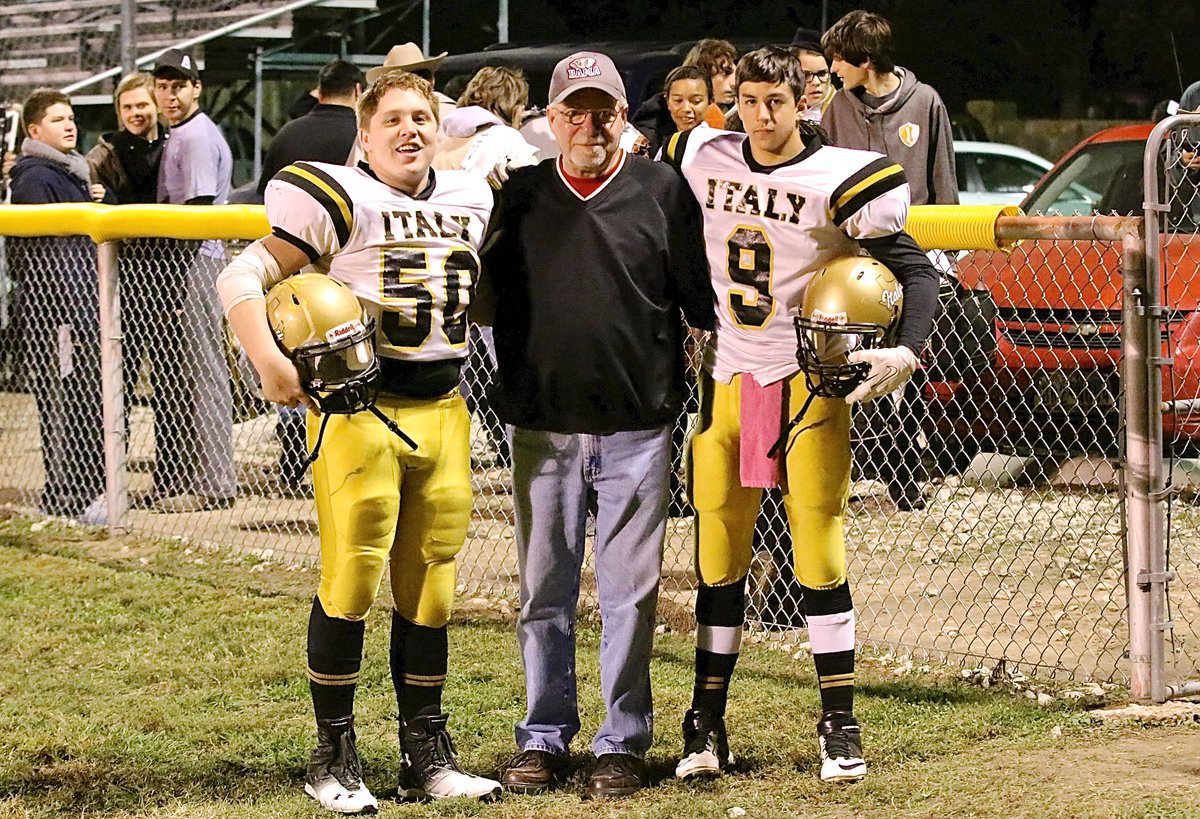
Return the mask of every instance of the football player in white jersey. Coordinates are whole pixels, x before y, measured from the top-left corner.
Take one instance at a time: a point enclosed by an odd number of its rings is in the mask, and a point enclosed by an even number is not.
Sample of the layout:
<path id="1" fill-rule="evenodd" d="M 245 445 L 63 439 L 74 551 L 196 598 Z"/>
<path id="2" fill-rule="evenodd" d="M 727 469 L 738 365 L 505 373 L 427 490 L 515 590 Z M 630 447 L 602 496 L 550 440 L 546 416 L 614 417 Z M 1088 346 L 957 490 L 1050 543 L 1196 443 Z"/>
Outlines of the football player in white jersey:
<path id="1" fill-rule="evenodd" d="M 865 775 L 859 727 L 852 713 L 854 682 L 854 614 L 845 563 L 843 517 L 850 479 L 850 403 L 890 394 L 913 373 L 936 310 L 937 277 L 926 257 L 904 230 L 910 196 L 902 169 L 880 154 L 824 146 L 811 128 L 797 130 L 806 82 L 799 61 L 785 49 L 768 47 L 743 56 L 736 69 L 737 106 L 746 134 L 700 129 L 676 135 L 664 146 L 664 159 L 679 168 L 703 208 L 708 259 L 718 305 L 717 333 L 707 354 L 701 388 L 701 416 L 690 444 L 690 489 L 697 516 L 698 627 L 694 697 L 683 723 L 684 751 L 676 773 L 682 778 L 717 775 L 732 762 L 724 722 L 729 685 L 741 642 L 753 527 L 764 487 L 781 484 L 795 551 L 796 574 L 801 584 L 823 709 L 817 728 L 823 780 L 855 780 Z M 834 258 L 858 255 L 860 248 L 887 265 L 904 286 L 904 306 L 897 347 L 851 352 L 850 361 L 870 364 L 869 375 L 846 399 L 815 397 L 799 425 L 788 431 L 780 457 L 767 456 L 772 444 L 784 431 L 782 418 L 794 416 L 809 396 L 797 358 L 796 316 L 809 280 Z"/>
<path id="2" fill-rule="evenodd" d="M 353 701 L 361 663 L 365 619 L 389 562 L 394 602 L 390 659 L 400 715 L 400 740 L 404 757 L 399 793 L 405 798 L 494 797 L 500 783 L 461 772 L 455 760 L 440 701 L 447 668 L 447 627 L 455 585 L 455 557 L 465 539 L 470 516 L 469 417 L 457 387 L 467 339 L 466 313 L 479 267 L 477 257 L 494 201 L 486 181 L 461 171 L 431 171 L 438 125 L 434 92 L 429 82 L 408 73 L 390 73 L 376 81 L 358 103 L 359 130 L 369 160 L 354 167 L 301 162 L 283 169 L 269 184 L 264 199 L 273 234 L 254 243 L 228 266 L 217 283 L 230 323 L 261 377 L 264 397 L 276 403 L 335 411 L 310 417 L 309 440 L 320 448 L 313 467 L 322 556 L 320 585 L 311 610 L 308 633 L 308 671 L 319 740 L 308 767 L 305 791 L 328 809 L 347 814 L 376 812 L 378 804 L 362 780 L 355 745 Z M 300 377 L 295 361 L 277 346 L 282 313 L 310 318 L 318 311 L 316 287 L 307 306 L 300 276 L 287 294 L 291 307 L 265 303 L 263 292 L 303 268 L 324 273 L 350 288 L 363 307 L 365 327 L 375 326 L 379 368 L 377 413 L 340 410 Z M 338 326 L 317 342 L 335 344 L 346 327 Z M 415 449 L 391 431 L 390 422 L 411 436 Z"/>

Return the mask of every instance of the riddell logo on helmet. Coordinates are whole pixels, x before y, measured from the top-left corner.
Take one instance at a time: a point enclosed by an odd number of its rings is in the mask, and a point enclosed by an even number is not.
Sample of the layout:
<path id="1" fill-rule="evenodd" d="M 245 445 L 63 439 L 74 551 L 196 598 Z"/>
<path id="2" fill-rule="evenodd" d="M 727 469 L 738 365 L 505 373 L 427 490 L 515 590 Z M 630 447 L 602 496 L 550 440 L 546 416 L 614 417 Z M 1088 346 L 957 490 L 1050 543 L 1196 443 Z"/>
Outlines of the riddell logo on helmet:
<path id="1" fill-rule="evenodd" d="M 846 312 L 832 313 L 828 313 L 818 309 L 812 311 L 810 319 L 813 323 L 829 325 L 845 325 L 849 322 Z"/>
<path id="2" fill-rule="evenodd" d="M 361 321 L 355 320 L 337 326 L 332 328 L 326 332 L 326 341 L 331 343 L 354 334 L 359 333 L 364 329 Z"/>
<path id="3" fill-rule="evenodd" d="M 593 57 L 581 57 L 572 61 L 568 65 L 566 73 L 569 80 L 573 80 L 601 76 L 601 71 Z"/>

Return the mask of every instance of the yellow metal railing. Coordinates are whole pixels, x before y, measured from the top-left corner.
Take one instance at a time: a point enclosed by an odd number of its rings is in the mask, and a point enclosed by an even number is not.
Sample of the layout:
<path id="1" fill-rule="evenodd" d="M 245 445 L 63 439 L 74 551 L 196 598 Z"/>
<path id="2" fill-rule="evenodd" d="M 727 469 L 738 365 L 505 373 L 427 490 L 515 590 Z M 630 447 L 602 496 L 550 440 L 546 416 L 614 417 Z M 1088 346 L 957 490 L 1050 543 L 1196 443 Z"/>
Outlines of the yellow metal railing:
<path id="1" fill-rule="evenodd" d="M 0 235 L 21 237 L 86 235 L 99 243 L 130 238 L 233 239 L 253 240 L 268 234 L 270 229 L 262 205 L 194 206 L 166 205 L 136 205 L 114 206 L 85 203 L 56 205 L 13 205 L 0 207 Z M 911 207 L 906 228 L 918 244 L 925 249 L 980 250 L 1009 249 L 1015 243 L 999 240 L 996 227 L 998 219 L 1024 215 L 1017 206 L 976 206 L 932 205 Z"/>

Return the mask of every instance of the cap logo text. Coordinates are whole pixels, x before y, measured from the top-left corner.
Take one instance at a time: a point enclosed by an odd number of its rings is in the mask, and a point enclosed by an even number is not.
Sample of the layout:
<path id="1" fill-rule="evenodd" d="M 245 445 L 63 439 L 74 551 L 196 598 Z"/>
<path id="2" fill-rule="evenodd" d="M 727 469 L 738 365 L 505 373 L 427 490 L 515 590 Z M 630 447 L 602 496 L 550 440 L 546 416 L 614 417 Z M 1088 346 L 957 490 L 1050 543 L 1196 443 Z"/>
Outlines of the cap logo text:
<path id="1" fill-rule="evenodd" d="M 567 67 L 566 74 L 568 80 L 573 80 L 600 76 L 601 72 L 596 60 L 591 57 L 580 57 L 570 62 Z"/>

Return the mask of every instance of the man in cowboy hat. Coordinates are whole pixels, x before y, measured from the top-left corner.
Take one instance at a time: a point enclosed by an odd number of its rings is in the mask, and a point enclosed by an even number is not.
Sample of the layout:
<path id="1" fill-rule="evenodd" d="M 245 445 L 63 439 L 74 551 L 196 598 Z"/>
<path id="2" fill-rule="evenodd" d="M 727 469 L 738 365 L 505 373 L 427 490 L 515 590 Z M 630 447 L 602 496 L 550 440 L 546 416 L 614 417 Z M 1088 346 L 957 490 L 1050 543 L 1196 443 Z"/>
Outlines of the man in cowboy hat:
<path id="1" fill-rule="evenodd" d="M 383 65 L 366 71 L 366 81 L 373 84 L 380 76 L 397 71 L 408 71 L 433 82 L 434 73 L 439 65 L 449 54 L 444 51 L 438 55 L 430 57 L 425 56 L 420 46 L 411 41 L 392 47 L 385 58 Z M 456 107 L 455 101 L 444 94 L 434 91 L 439 104 L 439 121 L 443 121 L 448 113 Z"/>
<path id="2" fill-rule="evenodd" d="M 432 84 L 434 72 L 439 64 L 448 56 L 448 51 L 432 57 L 426 57 L 420 46 L 412 42 L 408 42 L 401 45 L 393 46 L 386 55 L 383 65 L 366 70 L 365 77 L 369 87 L 382 77 L 397 72 L 408 72 L 427 80 Z M 436 113 L 439 126 L 446 116 L 456 108 L 456 102 L 441 92 L 434 91 L 437 107 Z M 357 166 L 366 156 L 360 139 L 356 139 L 345 165 L 352 167 Z"/>

